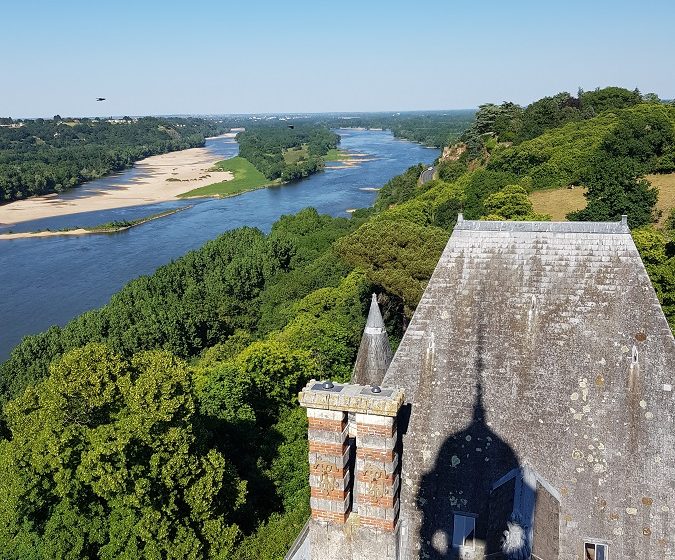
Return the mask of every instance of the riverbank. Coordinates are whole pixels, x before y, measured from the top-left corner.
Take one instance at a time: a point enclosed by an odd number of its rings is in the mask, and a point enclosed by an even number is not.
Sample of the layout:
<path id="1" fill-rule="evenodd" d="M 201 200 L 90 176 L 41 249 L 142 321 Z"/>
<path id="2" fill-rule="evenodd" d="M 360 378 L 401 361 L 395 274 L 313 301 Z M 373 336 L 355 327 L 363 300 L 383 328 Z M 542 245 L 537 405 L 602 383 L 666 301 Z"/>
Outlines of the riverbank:
<path id="1" fill-rule="evenodd" d="M 119 234 L 66 236 L 17 240 L 0 244 L 0 284 L 10 297 L 0 299 L 0 319 L 7 328 L 0 330 L 0 361 L 7 358 L 11 350 L 24 336 L 42 331 L 55 324 L 64 325 L 75 316 L 103 305 L 131 279 L 153 273 L 158 267 L 177 259 L 230 229 L 247 226 L 267 232 L 280 216 L 295 213 L 311 205 L 320 213 L 344 217 L 346 209 L 370 207 L 376 193 L 360 189 L 377 187 L 419 162 L 430 165 L 440 152 L 428 150 L 418 144 L 395 140 L 389 132 L 346 131 L 340 147 L 347 152 L 372 154 L 377 160 L 355 167 L 316 174 L 283 188 L 261 188 L 234 197 L 202 199 L 189 210 L 164 219 L 159 219 Z M 151 210 L 111 211 L 85 215 L 66 216 L 59 220 L 21 224 L 23 231 L 95 225 L 115 220 L 139 218 L 168 208 L 159 205 Z M 207 143 L 220 161 L 237 154 L 237 145 L 225 139 L 217 147 Z M 193 202 L 186 200 L 166 203 L 172 208 Z"/>
<path id="2" fill-rule="evenodd" d="M 133 168 L 139 174 L 131 183 L 127 180 L 116 184 L 113 176 L 110 186 L 104 189 L 92 191 L 86 189 L 86 184 L 61 194 L 53 194 L 16 201 L 0 206 L 0 226 L 9 226 L 23 222 L 80 213 L 159 203 L 178 199 L 181 194 L 216 183 L 221 183 L 234 179 L 232 172 L 218 170 L 213 167 L 223 158 L 215 155 L 207 148 L 194 148 L 155 156 L 138 161 Z M 233 138 L 236 133 L 229 133 L 222 136 Z M 81 192 L 82 196 L 73 196 Z"/>
<path id="3" fill-rule="evenodd" d="M 228 179 L 201 187 L 193 189 L 180 195 L 180 198 L 207 197 L 222 197 L 233 196 L 248 191 L 280 184 L 280 180 L 270 181 L 247 160 L 238 156 L 229 159 L 217 162 L 213 167 L 209 169 L 209 172 L 223 173 L 230 174 Z"/>
<path id="4" fill-rule="evenodd" d="M 192 205 L 169 210 L 131 221 L 117 222 L 110 222 L 108 223 L 86 228 L 79 227 L 60 230 L 45 230 L 33 232 L 0 232 L 0 241 L 5 240 L 28 238 L 55 237 L 56 236 L 73 236 L 93 234 L 105 234 L 121 232 L 146 223 L 172 215 L 187 209 L 192 208 Z"/>

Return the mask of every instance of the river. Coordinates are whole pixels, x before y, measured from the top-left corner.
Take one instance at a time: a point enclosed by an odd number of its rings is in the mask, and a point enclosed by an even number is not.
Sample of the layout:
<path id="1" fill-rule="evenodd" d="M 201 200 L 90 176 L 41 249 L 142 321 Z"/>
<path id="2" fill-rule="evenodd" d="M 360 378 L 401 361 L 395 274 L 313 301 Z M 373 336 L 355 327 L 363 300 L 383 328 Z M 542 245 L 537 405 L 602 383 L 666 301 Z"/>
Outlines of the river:
<path id="1" fill-rule="evenodd" d="M 193 205 L 184 211 L 118 233 L 8 240 L 0 241 L 0 285 L 5 295 L 0 300 L 0 361 L 4 360 L 23 336 L 39 332 L 54 324 L 62 325 L 83 312 L 102 305 L 131 279 L 149 273 L 228 230 L 242 226 L 255 226 L 266 232 L 279 217 L 309 207 L 334 216 L 346 216 L 346 210 L 371 206 L 377 193 L 372 190 L 416 163 L 430 164 L 440 152 L 408 141 L 395 139 L 390 132 L 340 129 L 341 149 L 369 156 L 358 166 L 346 168 L 330 168 L 299 181 L 278 187 L 256 190 L 232 198 L 180 201 L 67 216 L 23 223 L 12 227 L 12 231 L 33 231 L 41 229 L 94 225 L 114 220 L 133 219 L 171 208 Z M 218 157 L 228 158 L 237 155 L 238 145 L 231 139 L 208 139 L 206 146 Z M 87 190 L 104 190 L 111 180 L 104 178 L 70 191 L 66 196 L 77 197 Z M 138 177 L 138 170 L 131 169 L 116 176 L 115 183 Z"/>

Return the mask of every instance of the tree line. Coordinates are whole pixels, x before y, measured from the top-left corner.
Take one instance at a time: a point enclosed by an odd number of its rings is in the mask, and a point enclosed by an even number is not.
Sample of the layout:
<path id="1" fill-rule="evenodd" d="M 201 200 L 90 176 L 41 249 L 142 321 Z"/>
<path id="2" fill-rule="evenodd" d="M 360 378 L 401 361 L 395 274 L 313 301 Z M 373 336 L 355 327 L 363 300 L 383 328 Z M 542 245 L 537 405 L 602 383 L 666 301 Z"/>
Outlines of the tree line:
<path id="1" fill-rule="evenodd" d="M 189 148 L 203 146 L 205 137 L 225 132 L 230 129 L 222 123 L 211 120 L 192 118 L 162 118 L 146 117 L 138 119 L 125 118 L 124 122 L 114 123 L 97 119 L 62 119 L 57 114 L 54 119 L 18 120 L 19 127 L 0 127 L 0 201 L 13 201 L 31 196 L 63 191 L 80 184 L 132 166 L 134 162 L 149 156 Z"/>

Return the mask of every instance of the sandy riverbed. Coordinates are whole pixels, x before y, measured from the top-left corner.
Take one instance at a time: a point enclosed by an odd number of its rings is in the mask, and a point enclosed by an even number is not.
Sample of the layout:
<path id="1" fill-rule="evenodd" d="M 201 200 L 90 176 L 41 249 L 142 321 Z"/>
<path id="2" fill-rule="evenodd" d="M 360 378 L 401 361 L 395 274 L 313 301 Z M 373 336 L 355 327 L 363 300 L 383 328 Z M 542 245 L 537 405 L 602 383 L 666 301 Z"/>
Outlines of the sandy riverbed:
<path id="1" fill-rule="evenodd" d="M 21 200 L 0 206 L 0 225 L 7 226 L 26 221 L 85 212 L 105 210 L 163 202 L 176 199 L 179 195 L 194 189 L 234 178 L 230 172 L 207 171 L 222 158 L 216 157 L 206 148 L 194 148 L 146 158 L 136 163 L 135 167 L 141 171 L 144 176 L 135 180 L 133 184 L 125 184 L 106 188 L 87 196 L 68 198 L 55 194 Z M 231 133 L 223 136 L 235 136 Z"/>

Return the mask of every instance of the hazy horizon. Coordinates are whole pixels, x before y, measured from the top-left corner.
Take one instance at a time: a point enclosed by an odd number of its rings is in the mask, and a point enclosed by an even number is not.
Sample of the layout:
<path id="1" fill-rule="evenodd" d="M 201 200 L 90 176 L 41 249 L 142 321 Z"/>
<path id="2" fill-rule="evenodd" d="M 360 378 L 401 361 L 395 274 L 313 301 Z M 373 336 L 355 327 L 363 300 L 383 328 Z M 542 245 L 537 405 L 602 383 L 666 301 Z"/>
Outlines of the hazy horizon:
<path id="1" fill-rule="evenodd" d="M 530 0 L 507 4 L 486 0 L 477 7 L 466 1 L 422 0 L 412 7 L 406 2 L 343 2 L 338 8 L 304 0 L 290 3 L 259 2 L 242 5 L 203 0 L 187 5 L 153 1 L 141 3 L 122 0 L 113 5 L 71 0 L 56 4 L 40 0 L 30 3 L 5 5 L 0 10 L 4 25 L 0 41 L 1 51 L 12 54 L 0 60 L 0 72 L 10 80 L 0 93 L 0 116 L 27 118 L 66 116 L 279 114 L 433 111 L 472 109 L 485 102 L 512 101 L 523 105 L 548 94 L 614 85 L 658 94 L 664 98 L 675 98 L 674 40 L 669 25 L 675 18 L 675 5 L 664 0 L 646 0 L 637 11 L 633 2 L 601 0 L 592 4 L 571 0 L 562 9 Z"/>

